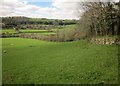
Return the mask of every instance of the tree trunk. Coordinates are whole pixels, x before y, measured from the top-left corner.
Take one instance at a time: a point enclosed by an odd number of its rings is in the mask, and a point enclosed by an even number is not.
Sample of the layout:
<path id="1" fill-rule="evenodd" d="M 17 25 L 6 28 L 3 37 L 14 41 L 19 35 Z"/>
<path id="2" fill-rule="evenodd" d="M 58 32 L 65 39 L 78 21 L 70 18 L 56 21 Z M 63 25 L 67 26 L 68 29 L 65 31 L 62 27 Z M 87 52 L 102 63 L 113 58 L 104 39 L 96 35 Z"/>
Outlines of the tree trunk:
<path id="1" fill-rule="evenodd" d="M 120 17 L 119 15 L 118 26 L 118 35 L 120 35 Z"/>
<path id="2" fill-rule="evenodd" d="M 112 35 L 114 35 L 114 24 L 112 22 Z"/>

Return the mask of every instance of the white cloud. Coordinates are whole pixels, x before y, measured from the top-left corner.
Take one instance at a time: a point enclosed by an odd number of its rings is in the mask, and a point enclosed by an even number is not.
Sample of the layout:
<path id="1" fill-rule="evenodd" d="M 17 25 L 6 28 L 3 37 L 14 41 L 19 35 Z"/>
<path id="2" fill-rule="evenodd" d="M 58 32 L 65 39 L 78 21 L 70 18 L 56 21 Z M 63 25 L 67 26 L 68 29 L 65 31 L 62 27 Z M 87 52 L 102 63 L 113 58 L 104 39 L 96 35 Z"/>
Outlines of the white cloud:
<path id="1" fill-rule="evenodd" d="M 34 5 L 28 4 L 27 1 L 9 0 L 5 0 L 1 2 L 0 5 L 0 14 L 1 12 L 0 16 L 20 16 L 33 17 L 31 18 L 37 17 L 35 18 L 44 17 L 48 18 L 63 19 L 76 19 L 77 17 L 76 13 L 77 14 L 78 13 L 76 7 L 77 9 L 77 3 L 71 3 L 61 2 L 61 0 L 55 0 L 52 2 L 52 6 L 54 7 L 42 7 Z M 69 0 L 65 0 L 63 1 L 67 1 Z"/>
<path id="2" fill-rule="evenodd" d="M 77 19 L 79 15 L 79 14 L 83 12 L 81 8 L 80 10 L 81 7 L 78 6 L 80 6 L 78 2 L 89 1 L 89 2 L 92 1 L 104 1 L 102 0 L 45 0 L 44 2 L 52 2 L 52 7 L 42 7 L 34 5 L 29 4 L 27 3 L 28 1 L 35 2 L 42 2 L 44 1 L 42 0 L 25 0 L 27 1 L 23 0 L 4 0 L 0 1 L 0 16 L 23 16 L 30 17 L 35 18 L 33 17 L 39 18 L 43 17 L 48 18 L 63 19 Z M 112 0 L 110 1 L 118 2 L 120 0 Z M 111 0 L 103 0 L 105 1 L 109 1 Z"/>
<path id="3" fill-rule="evenodd" d="M 79 5 L 78 1 L 80 0 L 74 0 L 74 2 L 72 2 L 69 0 L 63 0 L 65 1 L 61 0 L 53 0 L 54 3 L 52 4 L 55 8 L 59 9 L 59 12 L 58 10 L 56 14 L 58 15 L 54 15 L 58 17 L 72 19 L 70 18 L 75 19 L 77 19 L 79 14 L 81 13 L 78 11 L 79 7 L 78 9 Z M 81 10 L 81 12 L 82 12 L 82 11 Z"/>
<path id="4" fill-rule="evenodd" d="M 119 2 L 119 0 L 52 0 L 53 2 L 57 2 L 55 1 L 60 2 Z"/>

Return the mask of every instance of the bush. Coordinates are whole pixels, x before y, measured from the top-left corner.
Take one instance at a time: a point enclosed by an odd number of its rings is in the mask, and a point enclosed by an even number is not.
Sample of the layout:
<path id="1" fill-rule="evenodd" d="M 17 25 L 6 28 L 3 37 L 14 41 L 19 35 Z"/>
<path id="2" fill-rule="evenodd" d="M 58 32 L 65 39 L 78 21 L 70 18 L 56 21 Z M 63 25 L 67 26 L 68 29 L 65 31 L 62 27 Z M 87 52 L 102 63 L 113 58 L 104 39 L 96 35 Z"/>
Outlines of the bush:
<path id="1" fill-rule="evenodd" d="M 58 37 L 57 37 L 59 41 L 70 41 L 79 40 L 80 38 L 79 30 L 77 29 L 63 29 L 65 30 L 61 30 L 57 33 Z"/>
<path id="2" fill-rule="evenodd" d="M 56 36 L 52 35 L 47 35 L 49 36 L 45 35 L 42 35 L 38 34 L 40 35 L 36 34 L 28 34 L 22 33 L 20 36 L 20 37 L 25 38 L 36 39 L 41 40 L 52 41 L 56 41 L 56 39 L 57 41 Z"/>
<path id="3" fill-rule="evenodd" d="M 19 37 L 19 34 L 11 33 L 7 32 L 3 32 L 5 33 L 0 34 L 0 38 L 6 38 L 15 37 Z"/>
<path id="4" fill-rule="evenodd" d="M 79 29 L 65 29 L 57 31 L 57 34 L 55 35 L 50 34 L 52 35 L 42 35 L 38 34 L 40 35 L 36 34 L 21 34 L 21 37 L 26 38 L 36 39 L 40 40 L 53 41 L 57 41 L 61 42 L 70 41 L 80 40 L 82 38 L 80 33 Z"/>

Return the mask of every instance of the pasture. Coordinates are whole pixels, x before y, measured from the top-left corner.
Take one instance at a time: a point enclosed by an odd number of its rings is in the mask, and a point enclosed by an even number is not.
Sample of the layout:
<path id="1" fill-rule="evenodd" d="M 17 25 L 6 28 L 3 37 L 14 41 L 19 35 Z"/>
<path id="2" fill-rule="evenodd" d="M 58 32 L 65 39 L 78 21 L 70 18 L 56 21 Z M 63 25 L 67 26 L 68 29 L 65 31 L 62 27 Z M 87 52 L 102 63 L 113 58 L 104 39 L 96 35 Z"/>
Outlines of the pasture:
<path id="1" fill-rule="evenodd" d="M 13 85 L 20 84 L 32 84 L 30 85 L 39 84 L 43 85 L 46 84 L 72 84 L 72 85 L 76 84 L 80 85 L 85 84 L 98 84 L 96 85 L 116 84 L 116 85 L 120 83 L 119 76 L 119 51 L 118 47 L 120 44 L 120 26 L 119 22 L 120 14 L 120 2 L 103 2 L 102 0 L 98 2 L 90 2 L 86 3 L 85 1 L 77 3 L 76 1 L 69 3 L 69 1 L 65 2 L 61 2 L 54 0 L 48 4 L 44 3 L 32 3 L 34 2 L 27 3 L 23 1 L 17 0 L 13 3 L 6 1 L 1 3 L 5 5 L 1 11 L 6 15 L 0 17 L 1 23 L 0 23 L 2 30 L 0 33 L 0 40 L 2 40 L 1 44 L 2 53 L 1 51 L 2 57 L 2 71 L 2 84 L 6 85 L 7 84 Z M 5 9 L 9 7 L 12 9 Z"/>
<path id="2" fill-rule="evenodd" d="M 49 33 L 47 34 L 54 33 L 56 32 L 50 32 L 46 30 L 20 30 L 20 33 L 18 34 L 23 33 L 32 34 L 35 33 L 42 34 L 46 34 Z M 2 30 L 1 34 L 2 33 L 13 33 L 11 34 L 16 33 L 16 31 L 12 29 L 5 29 L 7 30 Z"/>
<path id="3" fill-rule="evenodd" d="M 96 45 L 90 44 L 88 43 L 84 40 L 69 42 L 52 42 L 36 40 L 32 39 L 16 38 L 2 38 L 3 45 L 2 43 L 3 48 L 2 52 L 3 58 L 2 57 L 3 69 L 2 71 L 3 75 L 3 83 L 8 84 L 101 84 L 99 83 L 108 84 L 117 84 L 118 82 L 118 46 L 114 45 Z"/>

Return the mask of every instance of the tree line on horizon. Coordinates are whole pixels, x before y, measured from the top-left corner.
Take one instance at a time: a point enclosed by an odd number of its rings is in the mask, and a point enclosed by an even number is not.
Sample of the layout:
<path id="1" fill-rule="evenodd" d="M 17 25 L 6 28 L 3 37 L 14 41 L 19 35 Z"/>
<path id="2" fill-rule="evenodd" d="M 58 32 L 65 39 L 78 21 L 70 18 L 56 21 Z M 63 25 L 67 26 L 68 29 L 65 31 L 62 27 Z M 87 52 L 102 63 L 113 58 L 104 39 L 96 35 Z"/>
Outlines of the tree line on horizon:
<path id="1" fill-rule="evenodd" d="M 12 27 L 17 28 L 21 28 L 21 26 L 29 25 L 27 26 L 32 25 L 30 26 L 39 25 L 55 25 L 53 26 L 58 25 L 67 25 L 76 24 L 77 22 L 78 21 L 74 19 L 72 20 L 67 20 L 69 19 L 65 20 L 55 19 L 39 18 L 30 18 L 22 16 L 18 16 L 16 17 L 1 17 L 2 21 L 2 26 L 3 30 L 5 28 L 14 28 Z M 34 30 L 34 27 L 33 28 Z"/>

